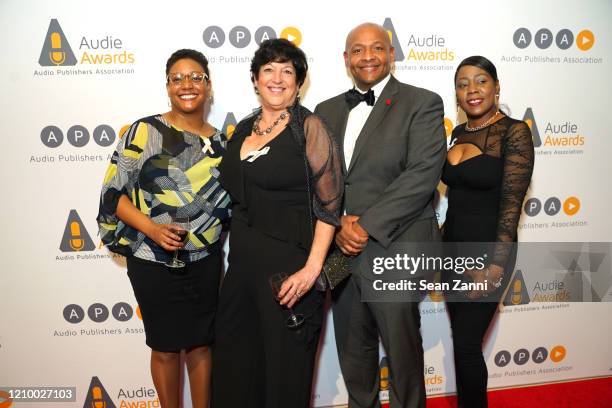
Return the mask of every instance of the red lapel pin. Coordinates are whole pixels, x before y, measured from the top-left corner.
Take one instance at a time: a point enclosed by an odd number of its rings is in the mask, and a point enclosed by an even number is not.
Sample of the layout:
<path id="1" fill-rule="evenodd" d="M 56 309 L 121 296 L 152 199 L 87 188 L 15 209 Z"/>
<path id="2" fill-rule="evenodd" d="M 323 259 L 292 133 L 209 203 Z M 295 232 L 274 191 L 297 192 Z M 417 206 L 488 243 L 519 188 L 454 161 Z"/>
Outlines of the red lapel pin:
<path id="1" fill-rule="evenodd" d="M 386 99 L 386 105 L 389 106 L 391 105 L 391 99 Z"/>

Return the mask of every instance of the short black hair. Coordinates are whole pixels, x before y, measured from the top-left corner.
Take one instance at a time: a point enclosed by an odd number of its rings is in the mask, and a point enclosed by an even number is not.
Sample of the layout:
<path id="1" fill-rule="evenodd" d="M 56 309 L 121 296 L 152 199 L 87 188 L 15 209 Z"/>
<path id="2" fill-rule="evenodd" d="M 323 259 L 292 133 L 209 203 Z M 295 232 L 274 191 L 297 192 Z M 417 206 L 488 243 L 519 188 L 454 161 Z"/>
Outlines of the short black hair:
<path id="1" fill-rule="evenodd" d="M 296 72 L 296 80 L 299 88 L 302 86 L 305 80 L 308 69 L 307 59 L 303 51 L 294 44 L 286 39 L 271 39 L 264 41 L 256 51 L 252 60 L 250 69 L 252 78 L 257 79 L 261 67 L 271 62 L 291 62 Z"/>
<path id="2" fill-rule="evenodd" d="M 201 65 L 206 75 L 210 77 L 208 66 L 208 61 L 206 57 L 200 52 L 192 49 L 179 49 L 172 54 L 167 61 L 165 72 L 167 77 L 172 66 L 178 61 L 182 59 L 190 59 L 196 62 Z"/>
<path id="3" fill-rule="evenodd" d="M 460 69 L 464 66 L 475 66 L 482 69 L 488 73 L 492 78 L 496 82 L 498 82 L 497 70 L 494 64 L 490 60 L 485 57 L 476 55 L 464 59 L 458 66 L 455 72 L 454 79 L 456 83 L 458 73 Z"/>

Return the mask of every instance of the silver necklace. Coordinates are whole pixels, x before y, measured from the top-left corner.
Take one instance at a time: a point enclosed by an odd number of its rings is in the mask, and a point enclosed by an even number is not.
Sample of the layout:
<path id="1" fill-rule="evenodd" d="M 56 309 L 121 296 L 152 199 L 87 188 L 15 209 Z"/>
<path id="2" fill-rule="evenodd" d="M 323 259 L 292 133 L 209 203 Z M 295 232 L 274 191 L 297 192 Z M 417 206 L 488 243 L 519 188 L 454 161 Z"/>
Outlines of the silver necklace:
<path id="1" fill-rule="evenodd" d="M 465 130 L 471 132 L 477 131 L 482 129 L 486 127 L 496 118 L 500 111 L 496 111 L 494 115 L 481 125 L 474 127 L 470 127 L 466 121 L 466 123 Z"/>
<path id="2" fill-rule="evenodd" d="M 272 125 L 263 130 L 260 130 L 259 125 L 260 122 L 262 118 L 262 114 L 260 113 L 257 117 L 253 125 L 253 129 L 252 130 L 256 135 L 260 136 L 264 136 L 271 133 L 274 128 L 283 120 L 288 116 L 288 112 L 284 111 L 272 124 Z"/>

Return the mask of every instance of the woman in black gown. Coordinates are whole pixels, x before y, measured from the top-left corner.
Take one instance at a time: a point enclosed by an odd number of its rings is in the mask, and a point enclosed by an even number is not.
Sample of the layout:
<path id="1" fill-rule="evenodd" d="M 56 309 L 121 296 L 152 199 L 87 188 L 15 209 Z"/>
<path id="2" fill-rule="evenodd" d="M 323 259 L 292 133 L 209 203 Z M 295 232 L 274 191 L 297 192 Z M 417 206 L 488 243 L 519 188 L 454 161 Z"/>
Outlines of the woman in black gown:
<path id="1" fill-rule="evenodd" d="M 448 208 L 444 229 L 444 242 L 493 243 L 488 246 L 493 258 L 484 270 L 474 270 L 466 272 L 466 277 L 478 283 L 486 282 L 487 290 L 469 292 L 462 300 L 447 302 L 452 331 L 458 400 L 459 407 L 468 408 L 487 407 L 487 370 L 482 351 L 483 338 L 496 311 L 499 300 L 513 271 L 516 255 L 517 227 L 524 197 L 530 182 L 534 163 L 534 149 L 530 130 L 526 123 L 511 118 L 499 110 L 498 103 L 500 87 L 495 66 L 486 57 L 474 56 L 461 61 L 455 75 L 455 86 L 458 105 L 465 111 L 468 121 L 452 130 L 451 145 L 443 171 L 442 180 L 448 187 Z"/>
<path id="2" fill-rule="evenodd" d="M 231 195 L 233 204 L 230 235 L 229 268 L 222 284 L 216 320 L 216 340 L 213 353 L 213 408 L 237 407 L 244 408 L 308 407 L 311 399 L 311 387 L 316 353 L 323 316 L 324 293 L 313 288 L 316 282 L 321 282 L 321 269 L 339 219 L 343 185 L 338 149 L 320 119 L 301 106 L 297 97 L 299 88 L 305 80 L 307 65 L 304 53 L 286 39 L 264 41 L 256 52 L 251 65 L 252 80 L 262 107 L 237 125 L 220 170 L 222 183 Z M 294 331 L 286 326 L 288 313 L 287 306 L 305 317 L 305 323 Z M 277 299 L 273 295 L 268 278 L 279 273 L 290 275 L 282 286 Z"/>

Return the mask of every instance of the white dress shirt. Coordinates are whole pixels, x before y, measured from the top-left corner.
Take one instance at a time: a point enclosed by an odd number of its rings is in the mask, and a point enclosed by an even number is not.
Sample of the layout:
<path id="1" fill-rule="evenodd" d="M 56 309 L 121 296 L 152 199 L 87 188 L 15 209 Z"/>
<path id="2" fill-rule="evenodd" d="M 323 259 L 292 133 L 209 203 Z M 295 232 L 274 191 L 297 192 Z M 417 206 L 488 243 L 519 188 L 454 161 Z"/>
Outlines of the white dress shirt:
<path id="1" fill-rule="evenodd" d="M 349 168 L 357 139 L 374 106 L 369 106 L 366 102 L 362 102 L 350 111 L 347 122 L 344 138 L 343 148 L 346 166 Z M 375 104 L 377 101 L 382 91 L 389 81 L 390 75 L 386 75 L 388 76 L 372 88 L 375 98 Z M 358 89 L 358 91 L 363 92 L 362 90 Z"/>

